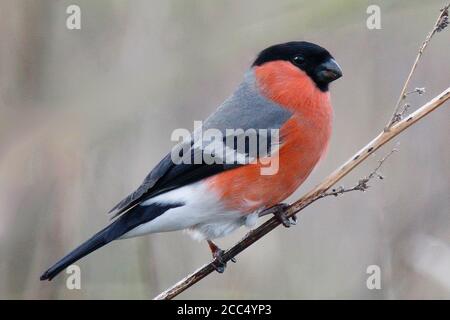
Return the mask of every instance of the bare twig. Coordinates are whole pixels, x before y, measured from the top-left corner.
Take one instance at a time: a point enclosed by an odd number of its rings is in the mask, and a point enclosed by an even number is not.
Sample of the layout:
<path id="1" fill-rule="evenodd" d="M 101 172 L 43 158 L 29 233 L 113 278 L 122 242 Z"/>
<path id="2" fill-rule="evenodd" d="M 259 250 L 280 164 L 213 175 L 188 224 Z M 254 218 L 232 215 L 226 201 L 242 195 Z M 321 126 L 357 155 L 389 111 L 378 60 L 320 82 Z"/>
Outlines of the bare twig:
<path id="1" fill-rule="evenodd" d="M 394 114 L 393 119 L 393 123 L 396 123 L 402 119 L 407 113 L 411 106 L 409 103 L 405 103 L 399 110 L 398 112 Z"/>
<path id="2" fill-rule="evenodd" d="M 409 74 L 404 84 L 399 97 L 394 111 L 389 121 L 385 127 L 385 131 L 388 131 L 392 126 L 392 125 L 401 120 L 405 112 L 402 112 L 402 103 L 407 96 L 408 95 L 407 91 L 410 81 L 423 54 L 425 50 L 435 33 L 440 32 L 445 29 L 448 25 L 448 11 L 450 4 L 448 4 L 443 8 L 442 8 L 438 17 L 432 29 L 427 36 L 425 40 L 419 50 L 414 63 L 413 64 Z M 417 88 L 412 92 L 417 92 L 416 90 L 421 88 Z"/>
<path id="3" fill-rule="evenodd" d="M 398 149 L 394 148 L 389 153 L 379 160 L 376 168 L 368 175 L 360 179 L 356 185 L 350 188 L 345 188 L 344 186 L 340 186 L 336 188 L 334 188 L 330 191 L 325 192 L 320 195 L 320 199 L 321 198 L 329 196 L 338 196 L 348 192 L 357 191 L 366 191 L 369 187 L 368 182 L 374 178 L 384 179 L 384 178 L 379 171 L 384 163 L 393 153 L 398 151 Z"/>
<path id="4" fill-rule="evenodd" d="M 450 87 L 445 90 L 434 98 L 403 119 L 409 108 L 409 104 L 402 104 L 407 95 L 414 93 L 423 94 L 424 88 L 417 88 L 411 92 L 407 92 L 409 82 L 420 59 L 424 51 L 434 34 L 443 30 L 448 24 L 448 14 L 449 4 L 443 8 L 433 28 L 422 45 L 402 90 L 394 112 L 389 122 L 384 129 L 370 142 L 361 149 L 308 193 L 283 210 L 287 218 L 292 217 L 305 208 L 314 202 L 328 195 L 337 195 L 348 192 L 358 190 L 365 191 L 368 187 L 368 182 L 375 177 L 383 178 L 378 171 L 385 161 L 396 149 L 392 150 L 389 154 L 379 161 L 378 166 L 368 176 L 361 179 L 355 187 L 349 189 L 341 188 L 328 192 L 329 189 L 382 146 L 405 130 L 442 105 L 450 99 Z M 273 217 L 257 228 L 251 231 L 242 239 L 229 249 L 225 251 L 221 257 L 221 261 L 225 263 L 233 259 L 237 255 L 281 224 L 278 218 Z M 200 268 L 154 298 L 156 300 L 171 299 L 184 291 L 211 273 L 215 271 L 214 261 L 204 265 Z"/>
<path id="5" fill-rule="evenodd" d="M 392 126 L 389 131 L 383 131 L 376 137 L 330 175 L 317 186 L 300 199 L 285 209 L 285 213 L 288 218 L 293 216 L 317 200 L 321 198 L 324 193 L 382 146 L 409 127 L 414 124 L 433 111 L 450 99 L 450 86 L 440 94 L 404 119 Z M 268 233 L 280 225 L 279 219 L 272 218 L 267 221 L 257 228 L 251 231 L 242 239 L 232 247 L 225 252 L 221 258 L 222 262 L 227 262 Z M 154 298 L 155 300 L 171 299 L 187 289 L 211 273 L 215 271 L 213 262 L 204 265 L 197 270 Z"/>
<path id="6" fill-rule="evenodd" d="M 426 92 L 426 88 L 422 87 L 423 88 L 416 88 L 413 90 L 405 93 L 405 97 L 406 96 L 416 93 L 420 95 L 424 94 Z"/>

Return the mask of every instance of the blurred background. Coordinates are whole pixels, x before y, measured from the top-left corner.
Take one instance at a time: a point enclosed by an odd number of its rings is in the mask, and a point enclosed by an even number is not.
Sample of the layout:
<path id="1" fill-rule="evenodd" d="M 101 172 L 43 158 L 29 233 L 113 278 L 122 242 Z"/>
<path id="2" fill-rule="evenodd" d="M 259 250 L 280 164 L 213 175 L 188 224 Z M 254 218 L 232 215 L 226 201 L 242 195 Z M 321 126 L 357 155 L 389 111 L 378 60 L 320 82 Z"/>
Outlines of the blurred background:
<path id="1" fill-rule="evenodd" d="M 207 244 L 194 241 L 181 232 L 161 234 L 112 243 L 79 262 L 81 269 L 81 290 L 68 290 L 66 284 L 67 274 L 63 273 L 51 282 L 39 282 L 39 276 L 47 267 L 108 223 L 107 211 L 140 184 L 145 175 L 173 145 L 169 136 L 176 127 L 192 129 L 194 120 L 205 119 L 234 89 L 259 50 L 273 44 L 291 40 L 309 40 L 328 48 L 343 68 L 344 77 L 332 85 L 332 98 L 335 111 L 334 133 L 328 155 L 307 181 L 289 200 L 296 200 L 376 135 L 388 120 L 419 46 L 431 28 L 444 1 L 353 1 L 247 0 L 141 1 L 97 0 L 48 1 L 0 0 L 0 299 L 105 299 L 151 298 L 210 259 Z M 365 193 L 357 192 L 321 200 L 302 212 L 298 226 L 289 229 L 278 228 L 237 257 L 239 263 L 229 265 L 224 275 L 214 273 L 183 294 L 179 298 L 280 299 L 352 298 L 357 299 L 450 299 L 450 197 L 449 107 L 448 103 L 406 132 L 347 177 L 341 184 L 351 186 L 375 167 L 378 159 L 399 143 L 398 150 L 382 167 L 385 180 L 371 182 L 372 187 Z M 410 87 L 427 87 L 426 94 L 408 99 L 415 108 L 450 85 L 450 29 L 434 37 L 416 72 Z M 81 30 L 68 30 L 66 9 L 71 3 L 81 7 Z M 381 30 L 368 30 L 366 7 L 377 3 L 381 9 Z M 381 290 L 368 290 L 366 270 L 372 264 L 381 268 Z M 248 231 L 243 228 L 217 243 L 225 249 L 230 246 Z"/>

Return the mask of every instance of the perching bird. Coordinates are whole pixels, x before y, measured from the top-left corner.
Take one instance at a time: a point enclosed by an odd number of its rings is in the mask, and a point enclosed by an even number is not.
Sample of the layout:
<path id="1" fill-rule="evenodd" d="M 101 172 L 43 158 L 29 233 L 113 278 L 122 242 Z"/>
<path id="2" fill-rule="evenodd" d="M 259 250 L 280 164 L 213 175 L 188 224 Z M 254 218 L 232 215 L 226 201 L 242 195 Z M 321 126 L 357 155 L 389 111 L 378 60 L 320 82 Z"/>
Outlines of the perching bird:
<path id="1" fill-rule="evenodd" d="M 200 131 L 196 131 L 190 139 L 179 144 L 180 148 L 164 157 L 147 176 L 140 187 L 113 208 L 115 220 L 105 228 L 97 233 L 50 268 L 41 276 L 41 280 L 50 280 L 69 265 L 114 240 L 167 231 L 188 230 L 197 238 L 207 240 L 217 262 L 217 271 L 223 271 L 224 265 L 220 260 L 221 251 L 211 240 L 226 235 L 243 225 L 252 226 L 265 209 L 274 208 L 273 213 L 288 227 L 289 221 L 281 214 L 280 203 L 295 191 L 306 179 L 326 151 L 331 134 L 333 113 L 330 102 L 329 83 L 343 76 L 340 67 L 327 50 L 315 44 L 301 41 L 284 43 L 272 46 L 260 52 L 237 89 L 203 124 Z M 203 138 L 199 132 L 206 132 L 209 128 L 223 134 L 223 139 L 219 144 L 225 152 L 221 153 L 216 141 L 214 152 L 208 153 L 204 143 L 196 143 Z M 250 132 L 256 132 L 256 139 L 244 137 L 245 143 L 238 149 L 239 130 L 232 133 L 229 129 L 240 129 Z M 276 164 L 269 173 L 263 171 L 272 162 Z M 174 161 L 174 154 L 182 156 L 185 161 Z M 252 152 L 252 143 L 256 143 L 258 152 Z M 215 158 L 214 162 L 203 160 L 209 156 Z M 229 154 L 232 161 L 226 161 Z"/>

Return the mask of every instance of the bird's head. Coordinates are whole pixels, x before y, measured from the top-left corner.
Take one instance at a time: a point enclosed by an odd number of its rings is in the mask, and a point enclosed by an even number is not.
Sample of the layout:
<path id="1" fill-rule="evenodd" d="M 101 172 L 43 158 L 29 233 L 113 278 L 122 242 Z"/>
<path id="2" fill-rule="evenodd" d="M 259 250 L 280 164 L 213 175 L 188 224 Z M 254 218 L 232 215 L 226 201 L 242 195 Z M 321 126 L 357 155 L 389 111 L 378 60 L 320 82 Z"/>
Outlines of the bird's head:
<path id="1" fill-rule="evenodd" d="M 295 41 L 274 45 L 269 47 L 260 52 L 253 64 L 252 67 L 262 67 L 271 63 L 278 63 L 278 66 L 288 66 L 289 69 L 297 68 L 307 74 L 314 82 L 319 89 L 324 92 L 328 90 L 329 83 L 341 77 L 342 72 L 340 67 L 329 52 L 325 49 L 313 43 L 302 41 Z"/>

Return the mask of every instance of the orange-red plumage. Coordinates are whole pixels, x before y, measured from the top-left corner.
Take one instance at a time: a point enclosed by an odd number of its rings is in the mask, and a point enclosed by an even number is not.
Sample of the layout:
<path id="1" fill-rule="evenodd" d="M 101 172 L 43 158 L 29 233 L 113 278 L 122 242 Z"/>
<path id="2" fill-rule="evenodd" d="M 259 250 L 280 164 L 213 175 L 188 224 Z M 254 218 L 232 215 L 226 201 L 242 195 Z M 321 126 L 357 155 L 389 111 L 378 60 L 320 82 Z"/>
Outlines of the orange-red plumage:
<path id="1" fill-rule="evenodd" d="M 327 148 L 331 134 L 332 122 L 332 109 L 330 103 L 329 93 L 320 91 L 308 75 L 287 61 L 274 61 L 255 68 L 255 74 L 258 88 L 264 96 L 290 110 L 294 114 L 280 129 L 280 140 L 282 144 L 279 150 L 279 171 L 273 175 L 262 175 L 260 170 L 263 165 L 259 162 L 228 171 L 212 177 L 206 181 L 219 196 L 223 204 L 229 209 L 250 213 L 263 206 L 270 207 L 284 200 L 298 188 L 308 176 L 323 155 Z"/>

